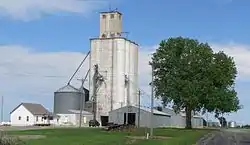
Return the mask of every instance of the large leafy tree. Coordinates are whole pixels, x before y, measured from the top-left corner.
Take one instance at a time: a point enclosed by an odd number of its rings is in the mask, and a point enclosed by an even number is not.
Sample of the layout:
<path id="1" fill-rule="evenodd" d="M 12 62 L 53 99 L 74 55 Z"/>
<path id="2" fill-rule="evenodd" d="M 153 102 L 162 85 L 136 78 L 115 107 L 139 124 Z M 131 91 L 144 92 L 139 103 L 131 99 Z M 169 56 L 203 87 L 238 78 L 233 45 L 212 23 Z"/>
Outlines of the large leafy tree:
<path id="1" fill-rule="evenodd" d="M 161 98 L 164 104 L 173 103 L 173 107 L 177 112 L 184 109 L 186 113 L 186 128 L 192 128 L 191 122 L 192 112 L 206 110 L 209 112 L 215 112 L 217 115 L 236 111 L 240 109 L 239 102 L 237 95 L 234 89 L 234 83 L 237 72 L 233 58 L 228 56 L 223 52 L 214 53 L 210 46 L 206 43 L 201 43 L 196 40 L 182 37 L 177 37 L 175 38 L 170 38 L 161 42 L 159 47 L 153 55 L 151 64 L 154 72 L 154 81 L 153 81 L 156 97 Z"/>

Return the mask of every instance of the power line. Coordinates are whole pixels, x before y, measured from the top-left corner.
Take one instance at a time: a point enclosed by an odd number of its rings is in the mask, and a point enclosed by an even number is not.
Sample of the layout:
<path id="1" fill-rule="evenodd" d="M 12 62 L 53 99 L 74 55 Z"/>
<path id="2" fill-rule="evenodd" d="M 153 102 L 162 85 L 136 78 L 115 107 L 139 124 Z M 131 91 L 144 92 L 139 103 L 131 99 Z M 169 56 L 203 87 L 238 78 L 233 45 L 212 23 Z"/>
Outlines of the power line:
<path id="1" fill-rule="evenodd" d="M 84 102 L 83 97 L 86 96 L 84 90 L 84 82 L 85 82 L 90 71 L 90 69 L 89 69 L 86 74 L 84 78 L 82 79 L 81 80 L 82 84 L 81 82 L 81 89 L 80 87 L 81 92 L 81 96 L 80 109 L 80 115 L 79 128 L 81 128 L 82 124 L 82 118 L 83 104 L 83 100 Z"/>
<path id="2" fill-rule="evenodd" d="M 137 92 L 138 91 L 140 91 L 141 95 L 141 97 L 147 97 L 147 99 L 151 99 L 151 95 L 150 95 L 145 91 L 142 89 L 138 88 Z M 157 101 L 155 98 L 153 98 L 155 103 L 159 106 L 162 106 L 162 103 L 161 105 L 158 101 L 157 103 L 158 99 Z M 136 85 L 132 80 L 128 80 L 133 84 Z"/>
<path id="3" fill-rule="evenodd" d="M 65 78 L 69 76 L 66 76 L 62 75 L 64 76 L 56 75 L 40 75 L 25 73 L 7 73 L 9 74 L 5 73 L 7 74 L 0 74 L 0 75 L 7 76 L 16 77 L 14 76 L 21 77 L 37 77 L 52 78 Z"/>
<path id="4" fill-rule="evenodd" d="M 71 81 L 76 74 L 79 70 L 89 55 L 90 53 L 90 51 L 88 51 L 87 55 L 85 57 L 81 62 L 77 68 L 76 70 L 71 77 L 68 82 L 69 85 Z"/>
<path id="5" fill-rule="evenodd" d="M 1 123 L 4 121 L 3 112 L 4 114 L 3 110 L 4 108 L 3 104 L 4 106 L 4 97 L 2 95 L 1 106 Z"/>

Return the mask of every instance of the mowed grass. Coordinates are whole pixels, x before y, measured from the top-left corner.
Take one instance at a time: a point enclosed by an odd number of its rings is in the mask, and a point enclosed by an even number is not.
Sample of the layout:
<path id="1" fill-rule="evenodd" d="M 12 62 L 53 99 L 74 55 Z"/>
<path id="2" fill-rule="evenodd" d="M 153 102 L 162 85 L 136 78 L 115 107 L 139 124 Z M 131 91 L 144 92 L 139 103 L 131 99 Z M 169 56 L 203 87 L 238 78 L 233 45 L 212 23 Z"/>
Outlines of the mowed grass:
<path id="1" fill-rule="evenodd" d="M 213 130 L 197 129 L 190 130 L 180 129 L 172 129 L 168 128 L 154 129 L 154 136 L 163 136 L 169 138 L 161 139 L 148 140 L 138 139 L 132 139 L 127 136 L 145 136 L 145 132 L 149 131 L 149 129 L 138 129 L 133 132 L 110 132 L 104 131 L 100 129 L 86 128 L 79 129 L 75 128 L 62 128 L 58 129 L 46 129 L 36 130 L 16 131 L 12 131 L 8 134 L 23 135 L 43 135 L 47 138 L 37 139 L 32 139 L 26 140 L 27 145 L 128 145 L 126 144 L 135 145 L 192 145 L 196 143 L 196 141 Z"/>

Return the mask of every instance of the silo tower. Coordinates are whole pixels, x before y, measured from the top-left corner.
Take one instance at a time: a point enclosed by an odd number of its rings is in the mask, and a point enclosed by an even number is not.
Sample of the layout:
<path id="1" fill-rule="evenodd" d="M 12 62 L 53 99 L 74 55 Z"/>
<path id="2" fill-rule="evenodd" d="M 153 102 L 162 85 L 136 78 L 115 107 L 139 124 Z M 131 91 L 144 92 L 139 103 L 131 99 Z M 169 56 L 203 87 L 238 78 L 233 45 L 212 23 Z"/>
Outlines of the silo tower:
<path id="1" fill-rule="evenodd" d="M 107 121 L 109 111 L 122 107 L 128 104 L 134 105 L 138 105 L 138 92 L 137 94 L 138 86 L 138 44 L 122 36 L 122 14 L 117 11 L 109 11 L 107 12 L 100 12 L 100 34 L 98 38 L 94 38 L 90 39 L 91 46 L 90 61 L 90 73 L 89 77 L 90 83 L 90 97 L 94 96 L 93 95 L 93 87 L 94 66 L 98 64 L 99 72 L 103 77 L 105 83 L 99 87 L 96 96 L 96 119 L 103 124 Z"/>

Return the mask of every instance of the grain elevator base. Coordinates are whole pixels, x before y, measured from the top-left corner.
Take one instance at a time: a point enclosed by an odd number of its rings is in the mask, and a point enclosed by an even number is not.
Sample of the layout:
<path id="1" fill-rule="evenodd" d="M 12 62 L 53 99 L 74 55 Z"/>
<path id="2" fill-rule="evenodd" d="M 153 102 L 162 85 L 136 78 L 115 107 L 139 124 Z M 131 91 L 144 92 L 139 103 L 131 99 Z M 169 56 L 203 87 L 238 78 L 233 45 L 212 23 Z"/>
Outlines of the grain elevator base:
<path id="1" fill-rule="evenodd" d="M 101 125 L 103 126 L 107 126 L 108 125 L 109 117 L 110 116 L 101 116 Z"/>
<path id="2" fill-rule="evenodd" d="M 124 113 L 124 124 L 128 124 L 127 123 L 130 125 L 135 125 L 136 117 L 136 113 L 128 113 L 128 123 L 127 120 L 127 113 Z"/>

